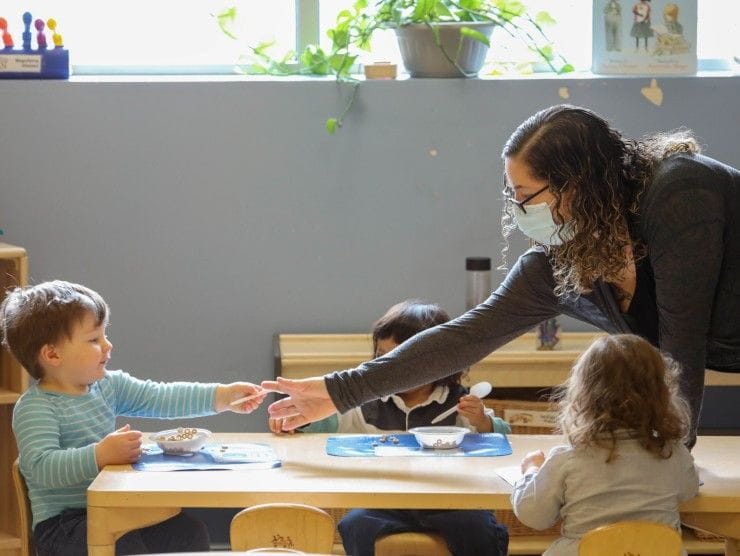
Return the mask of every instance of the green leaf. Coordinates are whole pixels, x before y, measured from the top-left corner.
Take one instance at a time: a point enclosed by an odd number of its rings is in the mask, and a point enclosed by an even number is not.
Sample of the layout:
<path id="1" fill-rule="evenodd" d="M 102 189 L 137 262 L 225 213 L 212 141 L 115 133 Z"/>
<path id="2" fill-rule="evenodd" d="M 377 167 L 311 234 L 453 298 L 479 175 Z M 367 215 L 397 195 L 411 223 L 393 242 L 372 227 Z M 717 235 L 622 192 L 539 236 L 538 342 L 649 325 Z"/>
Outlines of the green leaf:
<path id="1" fill-rule="evenodd" d="M 436 0 L 416 0 L 416 5 L 413 14 L 413 19 L 416 21 L 421 21 L 425 20 L 430 19 L 432 12 L 434 9 Z"/>
<path id="2" fill-rule="evenodd" d="M 472 29 L 468 27 L 460 27 L 460 34 L 469 37 L 486 45 L 490 47 L 490 42 L 488 38 L 482 33 L 476 30 Z"/>
<path id="3" fill-rule="evenodd" d="M 335 29 L 332 35 L 332 40 L 333 46 L 337 49 L 346 48 L 349 44 L 350 35 L 347 31 Z"/>
<path id="4" fill-rule="evenodd" d="M 265 51 L 276 43 L 273 39 L 270 41 L 265 41 L 261 42 L 256 46 L 252 48 L 253 53 L 258 56 L 263 57 L 268 57 Z"/>
<path id="5" fill-rule="evenodd" d="M 337 119 L 335 118 L 328 118 L 326 121 L 326 129 L 328 133 L 334 135 L 336 131 L 337 123 Z"/>
<path id="6" fill-rule="evenodd" d="M 508 21 L 513 18 L 518 17 L 525 13 L 525 9 L 524 5 L 520 2 L 516 0 L 512 1 L 501 0 L 497 0 L 496 3 L 497 8 L 502 12 L 501 17 Z"/>
<path id="7" fill-rule="evenodd" d="M 347 10 L 341 10 L 336 17 L 336 21 L 339 26 L 346 25 L 351 22 L 354 17 L 351 11 Z"/>
<path id="8" fill-rule="evenodd" d="M 558 74 L 568 73 L 571 72 L 575 71 L 575 70 L 574 66 L 569 63 L 566 63 L 558 72 Z"/>
<path id="9" fill-rule="evenodd" d="M 355 61 L 357 57 L 356 55 L 335 54 L 330 57 L 329 62 L 332 68 L 339 75 L 348 75 L 351 68 Z"/>
<path id="10" fill-rule="evenodd" d="M 356 0 L 356 1 L 353 6 L 354 9 L 356 13 L 358 13 L 363 10 L 367 8 L 367 1 L 365 0 Z"/>
<path id="11" fill-rule="evenodd" d="M 541 26 L 550 26 L 556 24 L 556 20 L 551 17 L 550 13 L 545 11 L 541 11 L 536 14 L 534 19 L 535 23 Z"/>
<path id="12" fill-rule="evenodd" d="M 548 61 L 551 61 L 554 57 L 553 50 L 552 46 L 548 45 L 543 46 L 539 48 L 539 53 L 542 57 Z"/>
<path id="13" fill-rule="evenodd" d="M 224 34 L 231 38 L 236 40 L 238 37 L 229 30 L 228 27 L 235 22 L 237 13 L 236 7 L 230 7 L 216 15 L 217 22 L 220 29 Z"/>
<path id="14" fill-rule="evenodd" d="M 281 64 L 285 64 L 294 59 L 296 55 L 295 51 L 291 49 L 287 51 L 279 61 Z"/>
<path id="15" fill-rule="evenodd" d="M 447 6 L 443 0 L 438 0 L 435 5 L 434 9 L 434 13 L 437 19 L 448 18 L 453 18 L 452 14 Z"/>

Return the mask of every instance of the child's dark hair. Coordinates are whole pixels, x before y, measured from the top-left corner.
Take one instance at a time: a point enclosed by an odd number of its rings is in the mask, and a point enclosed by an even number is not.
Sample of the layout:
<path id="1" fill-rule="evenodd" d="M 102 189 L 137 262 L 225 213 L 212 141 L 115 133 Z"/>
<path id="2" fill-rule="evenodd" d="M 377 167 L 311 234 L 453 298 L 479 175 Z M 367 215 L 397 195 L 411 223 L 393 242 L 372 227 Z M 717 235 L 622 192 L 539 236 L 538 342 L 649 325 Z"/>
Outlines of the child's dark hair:
<path id="1" fill-rule="evenodd" d="M 38 359 L 41 348 L 45 345 L 57 342 L 64 337 L 71 338 L 74 325 L 82 321 L 89 312 L 95 319 L 96 327 L 108 320 L 109 309 L 106 303 L 98 293 L 84 286 L 68 282 L 58 280 L 44 283 L 33 286 L 17 287 L 10 291 L 0 307 L 0 333 L 3 344 L 34 379 L 41 379 L 44 371 L 39 364 Z"/>
<path id="2" fill-rule="evenodd" d="M 573 446 L 599 446 L 610 450 L 606 462 L 616 457 L 617 431 L 628 431 L 631 436 L 640 440 L 644 448 L 658 457 L 667 458 L 671 456 L 673 442 L 687 438 L 690 420 L 688 404 L 679 392 L 679 366 L 645 340 L 634 334 L 607 335 L 595 341 L 577 360 L 566 383 L 555 393 L 560 405 L 559 427 Z"/>
<path id="3" fill-rule="evenodd" d="M 450 320 L 450 316 L 436 304 L 432 304 L 416 299 L 409 299 L 392 306 L 373 326 L 372 335 L 374 356 L 377 356 L 378 340 L 391 339 L 396 343 L 400 344 L 420 332 L 446 322 Z M 432 383 L 434 386 L 459 384 L 462 371 L 449 376 L 439 379 Z"/>

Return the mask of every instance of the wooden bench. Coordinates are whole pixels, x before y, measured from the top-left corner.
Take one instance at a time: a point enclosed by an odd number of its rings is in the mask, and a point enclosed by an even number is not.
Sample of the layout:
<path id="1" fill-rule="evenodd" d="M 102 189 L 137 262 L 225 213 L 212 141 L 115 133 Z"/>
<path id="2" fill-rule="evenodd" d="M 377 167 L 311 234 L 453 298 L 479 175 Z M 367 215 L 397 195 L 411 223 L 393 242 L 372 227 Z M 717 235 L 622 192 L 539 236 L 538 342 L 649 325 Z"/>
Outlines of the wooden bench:
<path id="1" fill-rule="evenodd" d="M 496 388 L 521 387 L 546 387 L 559 385 L 566 379 L 575 360 L 601 333 L 577 332 L 561 333 L 561 340 L 553 350 L 536 350 L 537 339 L 534 333 L 525 334 L 498 349 L 470 368 L 468 378 L 471 384 L 484 380 L 491 382 Z M 372 339 L 370 334 L 277 334 L 274 338 L 274 375 L 289 378 L 304 378 L 355 367 L 360 363 L 372 359 Z M 707 370 L 705 381 L 706 386 L 740 386 L 740 373 L 723 373 Z"/>

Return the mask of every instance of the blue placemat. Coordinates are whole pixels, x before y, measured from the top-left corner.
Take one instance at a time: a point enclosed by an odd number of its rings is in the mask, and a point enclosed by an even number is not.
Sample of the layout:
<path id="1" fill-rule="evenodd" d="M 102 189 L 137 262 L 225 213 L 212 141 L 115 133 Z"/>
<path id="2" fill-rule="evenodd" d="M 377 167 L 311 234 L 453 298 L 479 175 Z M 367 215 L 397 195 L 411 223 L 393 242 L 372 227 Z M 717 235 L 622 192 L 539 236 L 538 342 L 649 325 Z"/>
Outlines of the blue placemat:
<path id="1" fill-rule="evenodd" d="M 144 453 L 138 462 L 131 466 L 135 469 L 141 471 L 171 471 L 194 470 L 232 470 L 254 468 L 261 469 L 278 467 L 282 464 L 270 446 L 266 444 L 250 443 L 233 444 L 211 444 L 204 446 L 198 453 L 188 456 L 165 454 L 156 445 L 144 446 Z"/>
<path id="2" fill-rule="evenodd" d="M 332 436 L 327 439 L 326 451 L 329 455 L 346 457 L 391 456 L 419 456 L 438 457 L 461 456 L 486 457 L 503 456 L 511 454 L 512 449 L 508 440 L 504 435 L 496 433 L 469 433 L 465 435 L 463 442 L 459 448 L 444 450 L 421 449 L 413 434 L 385 434 L 386 438 L 398 437 L 399 443 L 392 443 L 389 439 L 384 442 L 380 442 L 381 435 L 353 436 Z"/>

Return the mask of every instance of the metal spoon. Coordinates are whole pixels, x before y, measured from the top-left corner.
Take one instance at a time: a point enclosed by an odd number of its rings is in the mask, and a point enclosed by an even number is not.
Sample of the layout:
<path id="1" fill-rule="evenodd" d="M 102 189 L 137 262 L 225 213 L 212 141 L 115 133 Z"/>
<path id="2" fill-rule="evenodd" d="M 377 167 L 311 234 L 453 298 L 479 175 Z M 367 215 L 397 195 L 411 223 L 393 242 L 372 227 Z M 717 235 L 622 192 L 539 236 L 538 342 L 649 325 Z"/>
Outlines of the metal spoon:
<path id="1" fill-rule="evenodd" d="M 489 395 L 492 390 L 492 385 L 486 381 L 482 381 L 472 386 L 470 390 L 470 394 L 481 399 Z M 436 424 L 458 410 L 457 404 L 451 408 L 441 413 L 431 421 L 431 424 Z"/>

